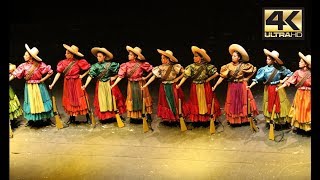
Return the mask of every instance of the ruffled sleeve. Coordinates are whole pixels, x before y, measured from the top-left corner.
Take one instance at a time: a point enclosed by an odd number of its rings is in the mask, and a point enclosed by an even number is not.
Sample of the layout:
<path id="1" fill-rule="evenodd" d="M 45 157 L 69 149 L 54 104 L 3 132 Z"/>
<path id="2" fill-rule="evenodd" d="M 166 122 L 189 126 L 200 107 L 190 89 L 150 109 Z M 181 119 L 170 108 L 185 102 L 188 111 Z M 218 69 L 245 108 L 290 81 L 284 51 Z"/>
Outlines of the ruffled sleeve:
<path id="1" fill-rule="evenodd" d="M 230 69 L 228 68 L 228 64 L 224 65 L 223 65 L 220 70 L 220 76 L 223 78 L 228 78 L 228 76 Z"/>
<path id="2" fill-rule="evenodd" d="M 25 73 L 25 67 L 24 69 L 25 63 L 23 63 L 19 65 L 12 73 L 13 76 L 19 79 L 23 78 Z"/>
<path id="3" fill-rule="evenodd" d="M 184 73 L 184 77 L 188 78 L 192 76 L 192 71 L 193 73 L 192 69 L 192 65 L 188 65 L 185 69 Z"/>
<path id="4" fill-rule="evenodd" d="M 118 75 L 120 78 L 124 78 L 127 72 L 127 68 L 128 68 L 126 63 L 122 63 L 120 66 L 118 73 Z"/>
<path id="5" fill-rule="evenodd" d="M 207 66 L 207 71 L 209 76 L 210 76 L 214 75 L 217 71 L 217 69 L 214 65 L 210 64 Z"/>
<path id="6" fill-rule="evenodd" d="M 141 65 L 141 67 L 144 71 L 149 72 L 151 71 L 153 67 L 150 63 L 146 62 L 143 62 Z"/>
<path id="7" fill-rule="evenodd" d="M 157 78 L 161 78 L 161 71 L 159 67 L 160 66 L 157 66 L 153 68 L 152 70 L 153 76 L 154 74 Z"/>
<path id="8" fill-rule="evenodd" d="M 51 65 L 47 65 L 43 62 L 41 62 L 39 69 L 42 75 L 43 74 L 48 74 L 46 73 L 51 74 L 53 73 L 53 71 L 51 67 Z"/>
<path id="9" fill-rule="evenodd" d="M 85 71 L 89 69 L 91 67 L 90 63 L 86 62 L 88 61 L 84 59 L 80 59 L 78 62 L 78 64 L 81 70 L 85 70 Z"/>
<path id="10" fill-rule="evenodd" d="M 289 69 L 288 69 L 284 66 L 282 66 L 281 69 L 281 71 L 280 71 L 283 76 L 285 76 L 289 77 L 293 75 L 293 72 Z"/>
<path id="11" fill-rule="evenodd" d="M 177 74 L 178 74 L 182 71 L 183 67 L 179 64 L 174 64 L 173 67 L 174 72 Z"/>
<path id="12" fill-rule="evenodd" d="M 58 62 L 57 67 L 57 72 L 59 73 L 63 73 L 63 72 L 66 67 L 65 62 L 64 64 L 64 60 L 62 60 Z"/>
<path id="13" fill-rule="evenodd" d="M 261 68 L 259 68 L 257 73 L 254 79 L 252 79 L 253 82 L 258 83 L 259 81 L 263 81 L 264 79 L 265 68 L 263 67 Z"/>
<path id="14" fill-rule="evenodd" d="M 285 86 L 290 86 L 290 84 L 296 84 L 297 83 L 298 75 L 298 70 L 294 72 L 292 76 L 290 76 L 288 80 L 283 83 L 287 85 Z"/>
<path id="15" fill-rule="evenodd" d="M 245 63 L 241 66 L 243 66 L 242 69 L 242 71 L 246 74 L 250 75 L 255 73 L 256 71 L 256 67 L 249 63 Z"/>
<path id="16" fill-rule="evenodd" d="M 120 64 L 116 62 L 111 62 L 109 69 L 111 75 L 115 75 L 118 74 L 119 68 L 120 68 Z"/>
<path id="17" fill-rule="evenodd" d="M 95 78 L 99 73 L 99 69 L 97 68 L 97 64 L 98 63 L 94 64 L 90 67 L 89 74 L 88 72 L 89 76 L 91 76 L 93 78 Z"/>

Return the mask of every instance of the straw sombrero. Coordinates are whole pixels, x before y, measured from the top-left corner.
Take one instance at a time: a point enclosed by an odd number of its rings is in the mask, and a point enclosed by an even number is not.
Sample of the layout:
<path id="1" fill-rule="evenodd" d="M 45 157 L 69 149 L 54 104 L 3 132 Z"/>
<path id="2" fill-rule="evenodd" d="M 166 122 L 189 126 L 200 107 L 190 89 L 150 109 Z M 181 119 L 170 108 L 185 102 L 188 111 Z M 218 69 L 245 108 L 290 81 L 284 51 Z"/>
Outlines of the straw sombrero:
<path id="1" fill-rule="evenodd" d="M 126 48 L 128 52 L 131 51 L 135 54 L 137 55 L 139 60 L 145 60 L 145 58 L 142 54 L 141 52 L 143 51 L 138 47 L 135 47 L 133 48 L 129 46 L 126 46 Z"/>
<path id="2" fill-rule="evenodd" d="M 164 51 L 159 49 L 157 49 L 158 52 L 163 55 L 167 57 L 173 62 L 178 62 L 178 60 L 173 56 L 173 52 L 169 50 Z"/>
<path id="3" fill-rule="evenodd" d="M 27 44 L 25 44 L 25 47 L 28 52 L 34 59 L 38 61 L 42 61 L 43 60 L 39 57 L 38 56 L 39 50 L 35 47 L 34 46 L 31 50 Z"/>
<path id="4" fill-rule="evenodd" d="M 207 54 L 205 50 L 201 48 L 200 50 L 200 48 L 196 46 L 192 46 L 191 49 L 193 53 L 193 54 L 197 53 L 201 55 L 208 63 L 209 61 L 210 63 L 211 59 Z"/>
<path id="5" fill-rule="evenodd" d="M 81 57 L 85 56 L 83 54 L 79 52 L 79 48 L 77 46 L 73 45 L 71 47 L 65 44 L 63 44 L 63 47 L 72 53 L 80 57 Z"/>
<path id="6" fill-rule="evenodd" d="M 309 66 L 310 69 L 311 67 L 311 55 L 305 55 L 307 56 L 303 55 L 300 51 L 298 54 L 299 54 L 300 58 L 304 60 Z"/>
<path id="7" fill-rule="evenodd" d="M 106 54 L 106 56 L 105 60 L 109 60 L 113 59 L 113 54 L 106 49 L 102 47 L 95 47 L 91 49 L 92 54 L 97 57 L 97 53 L 100 52 L 104 52 L 102 53 Z"/>
<path id="8" fill-rule="evenodd" d="M 232 55 L 234 51 L 236 51 L 240 53 L 242 57 L 242 60 L 245 61 L 249 61 L 249 57 L 246 51 L 243 47 L 238 44 L 233 44 L 229 46 L 229 53 Z"/>
<path id="9" fill-rule="evenodd" d="M 283 63 L 283 62 L 279 57 L 279 53 L 278 52 L 274 50 L 272 52 L 268 51 L 270 50 L 264 49 L 263 50 L 266 56 L 270 56 L 276 60 L 278 64 L 282 65 Z"/>

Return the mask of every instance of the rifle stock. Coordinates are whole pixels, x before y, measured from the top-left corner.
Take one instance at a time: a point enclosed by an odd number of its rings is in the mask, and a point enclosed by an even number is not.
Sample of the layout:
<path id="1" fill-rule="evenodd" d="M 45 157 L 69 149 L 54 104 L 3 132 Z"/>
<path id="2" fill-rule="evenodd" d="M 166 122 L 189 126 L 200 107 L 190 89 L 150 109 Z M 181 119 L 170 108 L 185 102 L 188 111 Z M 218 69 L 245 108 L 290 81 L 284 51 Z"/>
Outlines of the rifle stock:
<path id="1" fill-rule="evenodd" d="M 148 123 L 147 123 L 145 111 L 145 102 L 143 99 L 143 102 L 142 113 L 143 127 L 143 131 L 144 133 L 148 131 L 149 131 Z M 142 100 L 143 98 L 142 96 Z"/>
<path id="2" fill-rule="evenodd" d="M 55 96 L 52 96 L 53 111 L 54 113 L 56 127 L 59 129 L 62 129 L 63 128 L 63 124 L 59 113 L 57 109 L 56 101 Z"/>
<path id="3" fill-rule="evenodd" d="M 215 132 L 215 127 L 214 120 L 215 122 L 214 107 L 214 97 L 212 100 L 211 108 L 210 123 L 210 134 L 214 134 Z"/>
<path id="4" fill-rule="evenodd" d="M 9 137 L 12 138 L 13 138 L 13 132 L 11 127 L 11 123 L 9 119 Z"/>
<path id="5" fill-rule="evenodd" d="M 113 101 L 113 105 L 115 113 L 116 111 L 116 116 L 115 114 L 116 118 L 118 127 L 121 128 L 125 126 L 121 119 L 120 114 L 119 116 L 119 112 L 116 105 L 116 100 L 114 95 L 112 95 Z"/>
<path id="6" fill-rule="evenodd" d="M 84 90 L 85 101 L 86 99 L 87 108 L 89 113 L 92 126 L 95 127 L 96 125 L 96 121 L 94 117 L 94 115 L 90 106 L 89 107 L 89 103 L 86 92 Z"/>
<path id="7" fill-rule="evenodd" d="M 276 106 L 274 103 L 271 116 L 270 124 L 269 122 L 270 126 L 269 131 L 269 140 L 273 140 L 273 142 L 275 137 L 274 136 L 274 122 L 273 122 Z"/>
<path id="8" fill-rule="evenodd" d="M 184 119 L 182 115 L 181 100 L 179 97 L 179 110 L 178 108 L 179 112 L 180 125 L 181 131 L 186 131 L 187 129 Z"/>

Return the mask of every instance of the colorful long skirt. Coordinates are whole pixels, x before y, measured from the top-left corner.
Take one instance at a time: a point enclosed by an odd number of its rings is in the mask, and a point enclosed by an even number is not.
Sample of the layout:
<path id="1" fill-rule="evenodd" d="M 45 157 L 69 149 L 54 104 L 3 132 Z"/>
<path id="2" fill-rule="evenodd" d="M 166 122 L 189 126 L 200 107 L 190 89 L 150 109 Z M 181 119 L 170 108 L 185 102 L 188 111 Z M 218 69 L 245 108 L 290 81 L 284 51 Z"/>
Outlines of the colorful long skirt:
<path id="1" fill-rule="evenodd" d="M 250 89 L 246 90 L 247 82 L 229 82 L 228 84 L 227 95 L 225 103 L 225 110 L 227 121 L 231 124 L 240 124 L 249 122 L 248 117 L 248 98 L 249 98 L 251 114 L 255 116 L 259 114 L 256 103 L 253 97 L 252 93 Z"/>
<path id="2" fill-rule="evenodd" d="M 160 118 L 164 121 L 172 122 L 176 122 L 179 121 L 179 99 L 181 99 L 181 104 L 185 103 L 184 102 L 184 94 L 181 88 L 177 89 L 176 87 L 176 83 L 169 84 L 165 84 L 161 83 L 159 89 L 158 103 L 157 112 L 157 116 Z M 181 110 L 182 112 L 180 113 L 184 114 L 183 109 Z"/>
<path id="3" fill-rule="evenodd" d="M 23 114 L 23 110 L 21 106 L 20 102 L 17 96 L 11 86 L 9 84 L 9 120 L 13 120 L 13 119 L 17 118 Z"/>
<path id="4" fill-rule="evenodd" d="M 310 131 L 311 129 L 311 90 L 304 90 L 298 89 L 296 93 L 293 101 L 292 106 L 290 110 L 289 117 L 291 117 L 291 125 L 297 128 L 301 129 L 305 131 Z"/>
<path id="5" fill-rule="evenodd" d="M 62 101 L 62 105 L 66 113 L 71 116 L 84 115 L 88 113 L 88 109 L 86 100 L 86 96 L 88 100 L 88 97 L 87 92 L 81 89 L 82 83 L 80 78 L 75 78 L 77 79 L 69 78 L 71 79 L 64 78 L 64 83 Z M 88 104 L 89 106 L 89 101 Z"/>
<path id="6" fill-rule="evenodd" d="M 282 84 L 277 84 L 279 85 L 268 85 L 264 86 L 263 107 L 263 112 L 266 122 L 268 123 L 270 122 L 273 108 L 274 105 L 276 105 L 273 119 L 275 124 L 285 124 L 288 122 L 290 122 L 289 113 L 291 105 L 291 104 L 287 96 L 285 89 L 283 88 L 276 92 L 275 89 L 281 85 Z"/>
<path id="7" fill-rule="evenodd" d="M 115 109 L 117 109 L 119 114 L 123 114 L 126 110 L 125 103 L 125 99 L 117 85 L 115 86 L 111 89 L 110 86 L 110 81 L 103 82 L 101 81 L 97 81 L 95 89 L 94 102 L 94 112 L 97 117 L 101 120 L 106 120 L 110 118 L 115 118 L 116 113 Z M 116 106 L 115 108 L 112 100 L 114 95 L 116 102 Z"/>
<path id="8" fill-rule="evenodd" d="M 52 101 L 49 94 L 47 89 L 44 83 L 35 84 L 31 84 L 25 83 L 24 94 L 24 102 L 23 106 L 24 116 L 28 121 L 31 120 L 35 121 L 42 120 L 53 117 L 54 116 L 53 112 Z"/>
<path id="9" fill-rule="evenodd" d="M 152 114 L 152 98 L 149 92 L 149 90 L 147 86 L 142 92 L 141 88 L 145 83 L 144 79 L 139 81 L 128 81 L 127 90 L 126 106 L 127 110 L 127 116 L 128 118 L 141 119 L 142 117 L 142 112 L 143 100 L 145 103 L 145 112 L 148 114 Z"/>
<path id="10" fill-rule="evenodd" d="M 183 106 L 183 110 L 185 113 L 187 123 L 188 122 L 203 122 L 210 121 L 210 120 L 212 101 L 214 98 L 214 114 L 217 119 L 221 114 L 220 104 L 219 103 L 214 92 L 212 92 L 211 86 L 209 82 L 205 82 L 207 83 L 198 84 L 194 83 L 191 84 L 190 95 L 189 99 L 187 101 Z"/>

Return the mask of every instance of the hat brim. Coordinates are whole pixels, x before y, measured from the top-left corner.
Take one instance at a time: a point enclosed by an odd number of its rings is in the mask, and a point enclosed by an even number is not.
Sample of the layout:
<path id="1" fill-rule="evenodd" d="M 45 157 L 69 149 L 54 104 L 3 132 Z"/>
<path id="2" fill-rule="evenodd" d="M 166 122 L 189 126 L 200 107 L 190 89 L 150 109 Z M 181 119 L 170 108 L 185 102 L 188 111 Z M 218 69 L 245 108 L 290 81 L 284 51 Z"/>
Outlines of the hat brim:
<path id="1" fill-rule="evenodd" d="M 229 46 L 229 53 L 232 55 L 234 51 L 236 51 L 240 53 L 242 57 L 242 60 L 245 61 L 249 61 L 249 57 L 248 54 L 245 49 L 241 46 L 237 44 L 233 44 Z"/>
<path id="2" fill-rule="evenodd" d="M 109 60 L 113 59 L 113 54 L 106 49 L 104 48 L 95 47 L 91 49 L 92 54 L 96 57 L 97 57 L 97 53 L 99 52 L 103 52 L 106 56 L 105 60 Z"/>
<path id="3" fill-rule="evenodd" d="M 167 57 L 173 62 L 178 62 L 178 61 L 173 55 L 169 54 L 162 50 L 158 49 L 157 48 L 158 53 L 159 53 Z"/>
<path id="4" fill-rule="evenodd" d="M 207 53 L 206 53 L 196 46 L 192 46 L 191 49 L 193 54 L 197 53 L 201 55 L 208 63 L 209 61 L 210 63 L 211 59 L 208 55 Z"/>
<path id="5" fill-rule="evenodd" d="M 303 59 L 308 65 L 310 69 L 311 67 L 311 59 L 308 59 L 305 55 L 300 52 L 298 53 L 300 58 Z"/>
<path id="6" fill-rule="evenodd" d="M 42 61 L 42 59 L 36 55 L 31 52 L 31 50 L 27 44 L 25 44 L 25 47 L 28 52 L 34 59 L 38 61 Z"/>
<path id="7" fill-rule="evenodd" d="M 126 46 L 126 49 L 128 52 L 131 51 L 135 54 L 137 55 L 139 60 L 145 60 L 145 58 L 141 53 L 137 51 L 133 48 L 129 46 Z"/>
<path id="8" fill-rule="evenodd" d="M 63 44 L 63 47 L 69 51 L 73 54 L 79 56 L 80 57 L 84 57 L 84 55 L 83 54 L 79 52 L 75 52 L 71 47 L 65 44 Z"/>
<path id="9" fill-rule="evenodd" d="M 278 64 L 282 65 L 283 63 L 283 61 L 281 59 L 276 56 L 273 55 L 275 54 L 272 54 L 269 50 L 265 49 L 263 49 L 264 52 L 266 56 L 270 56 L 277 61 Z"/>

